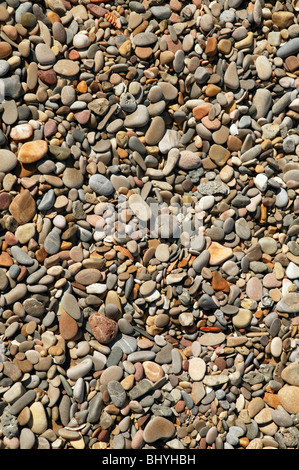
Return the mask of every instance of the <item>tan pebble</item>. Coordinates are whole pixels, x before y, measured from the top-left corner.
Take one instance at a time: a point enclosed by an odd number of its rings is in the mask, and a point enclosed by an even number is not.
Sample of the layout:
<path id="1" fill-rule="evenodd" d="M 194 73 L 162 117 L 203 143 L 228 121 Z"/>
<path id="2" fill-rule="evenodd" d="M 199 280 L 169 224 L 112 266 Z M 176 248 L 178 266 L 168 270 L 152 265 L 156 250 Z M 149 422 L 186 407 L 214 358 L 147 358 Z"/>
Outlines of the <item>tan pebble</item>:
<path id="1" fill-rule="evenodd" d="M 121 384 L 126 391 L 130 390 L 134 385 L 135 379 L 135 378 L 133 374 L 130 374 L 121 381 Z"/>
<path id="2" fill-rule="evenodd" d="M 261 449 L 263 448 L 263 444 L 261 439 L 257 438 L 256 438 L 251 441 L 250 442 L 246 448 L 247 449 Z"/>
<path id="3" fill-rule="evenodd" d="M 164 375 L 164 371 L 160 365 L 154 362 L 150 361 L 143 361 L 143 366 L 146 377 L 154 383 L 161 379 Z"/>
<path id="4" fill-rule="evenodd" d="M 33 432 L 37 434 L 41 434 L 46 430 L 48 426 L 48 422 L 46 412 L 42 403 L 40 402 L 34 402 L 30 407 L 31 417 L 30 422 L 29 424 L 32 431 Z"/>
<path id="5" fill-rule="evenodd" d="M 268 407 L 264 407 L 255 415 L 254 419 L 258 425 L 264 425 L 270 423 L 272 420 L 272 409 Z"/>

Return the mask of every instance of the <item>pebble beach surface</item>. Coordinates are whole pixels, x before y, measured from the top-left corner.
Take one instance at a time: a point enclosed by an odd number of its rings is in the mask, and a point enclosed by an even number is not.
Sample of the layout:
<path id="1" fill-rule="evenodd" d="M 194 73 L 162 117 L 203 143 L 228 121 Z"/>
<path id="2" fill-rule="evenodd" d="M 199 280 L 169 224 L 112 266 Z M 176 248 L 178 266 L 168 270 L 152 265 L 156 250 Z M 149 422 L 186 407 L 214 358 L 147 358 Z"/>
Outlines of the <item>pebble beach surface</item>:
<path id="1" fill-rule="evenodd" d="M 299 12 L 299 1 L 201 0 L 131 0 L 55 0 L 35 1 L 8 0 L 0 2 L 0 187 L 0 449 L 288 449 L 299 448 Z"/>

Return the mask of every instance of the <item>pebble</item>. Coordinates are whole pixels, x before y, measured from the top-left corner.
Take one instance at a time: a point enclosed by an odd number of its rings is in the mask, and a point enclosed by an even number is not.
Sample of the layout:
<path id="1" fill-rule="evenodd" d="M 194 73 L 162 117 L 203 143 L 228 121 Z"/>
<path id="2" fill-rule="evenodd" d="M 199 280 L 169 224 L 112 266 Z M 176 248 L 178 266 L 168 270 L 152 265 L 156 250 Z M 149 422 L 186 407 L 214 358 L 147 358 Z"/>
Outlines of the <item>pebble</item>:
<path id="1" fill-rule="evenodd" d="M 168 439 L 172 438 L 174 434 L 175 428 L 172 422 L 165 418 L 164 417 L 156 416 L 147 424 L 145 428 L 143 433 L 143 437 L 144 441 L 148 443 L 152 443 L 160 439 Z"/>
<path id="2" fill-rule="evenodd" d="M 0 149 L 0 171 L 4 173 L 8 173 L 10 172 L 16 167 L 17 163 L 17 159 L 14 153 L 9 150 L 4 149 Z"/>
<path id="3" fill-rule="evenodd" d="M 207 449 L 298 448 L 296 422 L 298 410 L 298 209 L 298 89 L 299 51 L 296 1 L 287 4 L 231 0 L 207 5 L 195 0 L 163 2 L 87 2 L 51 0 L 35 3 L 10 0 L 0 5 L 1 34 L 0 61 L 2 126 L 0 132 L 0 201 L 2 237 L 0 260 L 1 370 L 2 406 L 1 417 L 1 448 L 124 449 Z"/>

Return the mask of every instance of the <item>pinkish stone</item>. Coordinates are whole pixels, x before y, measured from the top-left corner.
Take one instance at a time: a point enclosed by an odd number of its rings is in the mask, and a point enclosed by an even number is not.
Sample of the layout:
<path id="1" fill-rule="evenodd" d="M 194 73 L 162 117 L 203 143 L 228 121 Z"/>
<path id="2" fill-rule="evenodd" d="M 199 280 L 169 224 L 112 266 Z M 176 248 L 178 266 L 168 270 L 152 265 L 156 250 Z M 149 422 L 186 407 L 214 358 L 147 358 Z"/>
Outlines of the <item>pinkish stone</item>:
<path id="1" fill-rule="evenodd" d="M 281 281 L 277 279 L 274 273 L 269 273 L 265 275 L 263 279 L 263 286 L 267 288 L 277 288 L 281 287 Z"/>
<path id="2" fill-rule="evenodd" d="M 144 376 L 144 370 L 143 366 L 141 362 L 137 362 L 134 364 L 135 368 L 135 372 L 134 376 L 136 381 L 139 382 Z"/>
<path id="3" fill-rule="evenodd" d="M 94 337 L 102 344 L 109 344 L 116 336 L 118 332 L 118 323 L 113 320 L 101 314 L 95 313 L 89 317 L 89 322 L 91 326 Z"/>
<path id="4" fill-rule="evenodd" d="M 198 154 L 194 152 L 187 150 L 183 150 L 180 154 L 180 159 L 179 157 L 178 165 L 181 169 L 186 170 L 198 169 L 201 164 L 201 160 Z"/>
<path id="5" fill-rule="evenodd" d="M 221 128 L 221 123 L 217 118 L 213 120 L 210 120 L 208 116 L 204 116 L 201 120 L 202 124 L 209 130 L 211 131 L 215 131 Z"/>
<path id="6" fill-rule="evenodd" d="M 140 449 L 142 448 L 144 444 L 143 435 L 143 430 L 141 429 L 139 429 L 135 434 L 133 437 L 131 444 L 132 449 Z"/>
<path id="7" fill-rule="evenodd" d="M 0 194 L 0 210 L 3 210 L 8 209 L 8 208 L 10 205 L 12 198 L 11 200 L 11 195 L 5 192 L 4 192 Z"/>
<path id="8" fill-rule="evenodd" d="M 52 120 L 48 121 L 47 121 L 44 127 L 44 134 L 46 138 L 53 136 L 55 134 L 56 134 L 58 127 L 56 122 Z"/>
<path id="9" fill-rule="evenodd" d="M 251 277 L 247 283 L 246 288 L 246 293 L 249 298 L 258 301 L 260 300 L 263 294 L 263 287 L 261 281 L 256 277 Z"/>
<path id="10" fill-rule="evenodd" d="M 57 76 L 56 72 L 52 69 L 48 70 L 38 70 L 37 74 L 39 79 L 43 82 L 48 85 L 53 85 L 57 83 Z"/>
<path id="11" fill-rule="evenodd" d="M 101 216 L 94 214 L 89 214 L 86 216 L 86 220 L 92 227 L 103 228 L 105 224 L 105 220 Z"/>
<path id="12" fill-rule="evenodd" d="M 88 123 L 91 113 L 89 110 L 84 110 L 75 114 L 74 113 L 74 118 L 76 119 L 78 123 L 82 125 L 86 125 Z"/>

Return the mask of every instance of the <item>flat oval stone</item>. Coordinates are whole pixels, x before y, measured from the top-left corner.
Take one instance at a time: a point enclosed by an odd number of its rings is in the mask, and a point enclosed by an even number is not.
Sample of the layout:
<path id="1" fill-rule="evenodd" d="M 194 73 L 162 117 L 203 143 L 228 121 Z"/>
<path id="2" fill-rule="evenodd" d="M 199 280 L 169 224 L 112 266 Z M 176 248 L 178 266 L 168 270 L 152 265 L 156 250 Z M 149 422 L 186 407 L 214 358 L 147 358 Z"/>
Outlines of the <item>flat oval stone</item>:
<path id="1" fill-rule="evenodd" d="M 280 357 L 280 356 L 282 352 L 282 341 L 280 337 L 276 337 L 272 339 L 270 347 L 271 353 L 274 357 Z"/>
<path id="2" fill-rule="evenodd" d="M 36 206 L 34 198 L 31 195 L 28 189 L 26 189 L 14 197 L 9 207 L 9 210 L 12 215 L 20 225 L 28 223 L 34 216 L 36 212 Z"/>
<path id="3" fill-rule="evenodd" d="M 44 66 L 51 65 L 55 64 L 56 60 L 56 59 L 55 55 L 53 51 L 47 44 L 40 43 L 36 45 L 35 51 L 36 57 L 39 64 Z"/>
<path id="4" fill-rule="evenodd" d="M 205 346 L 211 346 L 220 345 L 225 339 L 225 334 L 221 332 L 217 333 L 206 333 L 199 337 L 198 342 L 199 340 L 200 345 Z"/>
<path id="5" fill-rule="evenodd" d="M 107 385 L 111 380 L 119 381 L 122 379 L 123 375 L 123 371 L 122 367 L 115 365 L 109 367 L 102 372 L 100 379 L 100 383 L 103 385 Z"/>
<path id="6" fill-rule="evenodd" d="M 272 68 L 269 60 L 265 55 L 261 55 L 259 56 L 258 56 L 255 63 L 258 76 L 261 80 L 268 80 L 271 78 L 272 74 Z"/>
<path id="7" fill-rule="evenodd" d="M 14 169 L 16 167 L 17 163 L 17 158 L 14 153 L 9 150 L 1 149 L 0 150 L 0 171 L 4 173 L 8 173 Z"/>
<path id="8" fill-rule="evenodd" d="M 31 418 L 29 424 L 30 428 L 32 432 L 39 435 L 46 431 L 46 430 L 48 426 L 48 421 L 45 409 L 42 403 L 38 401 L 33 403 L 30 407 L 31 414 Z"/>
<path id="9" fill-rule="evenodd" d="M 157 382 L 164 376 L 164 372 L 161 366 L 151 361 L 144 361 L 143 363 L 143 367 L 146 377 L 150 380 L 155 383 Z"/>
<path id="10" fill-rule="evenodd" d="M 252 317 L 252 313 L 250 310 L 242 308 L 240 308 L 238 312 L 234 317 L 233 315 L 232 321 L 235 327 L 240 328 L 244 328 L 250 324 Z"/>
<path id="11" fill-rule="evenodd" d="M 129 206 L 134 213 L 138 218 L 139 220 L 143 222 L 147 222 L 151 217 L 152 212 L 149 206 L 143 199 L 139 194 L 133 194 L 129 197 L 128 202 Z"/>
<path id="12" fill-rule="evenodd" d="M 132 113 L 127 115 L 124 122 L 124 126 L 128 128 L 139 128 L 144 126 L 149 123 L 150 117 L 149 112 L 147 107 L 145 105 L 139 104 L 141 105 L 138 105 L 136 110 Z"/>
<path id="13" fill-rule="evenodd" d="M 162 243 L 158 245 L 155 252 L 155 256 L 158 260 L 162 262 L 166 262 L 168 261 L 170 256 L 169 249 L 168 245 Z"/>
<path id="14" fill-rule="evenodd" d="M 299 387 L 291 385 L 286 384 L 279 390 L 277 395 L 281 405 L 288 413 L 295 414 L 299 412 Z"/>
<path id="15" fill-rule="evenodd" d="M 35 163 L 36 162 L 42 159 L 46 154 L 48 150 L 48 144 L 46 141 L 40 140 L 35 140 L 37 141 L 28 142 L 24 143 L 21 148 L 18 154 L 18 160 L 25 164 Z"/>
<path id="16" fill-rule="evenodd" d="M 107 387 L 108 392 L 110 396 L 112 402 L 116 407 L 121 408 L 125 403 L 127 396 L 126 397 L 126 392 L 123 387 L 119 382 L 115 380 L 112 380 L 108 382 Z"/>
<path id="17" fill-rule="evenodd" d="M 175 429 L 174 424 L 166 418 L 159 416 L 154 416 L 149 422 L 146 426 L 144 430 L 143 437 L 144 441 L 150 444 L 158 440 L 163 439 L 170 439 L 174 435 Z"/>
<path id="18" fill-rule="evenodd" d="M 110 195 L 114 192 L 114 188 L 111 182 L 104 176 L 99 174 L 96 174 L 91 176 L 89 180 L 89 184 L 90 188 L 98 194 L 105 196 L 109 196 Z"/>
<path id="19" fill-rule="evenodd" d="M 22 283 L 19 283 L 21 284 L 17 284 L 13 289 L 12 288 L 9 292 L 5 294 L 4 295 L 5 300 L 7 305 L 10 305 L 16 302 L 24 297 L 27 293 L 27 285 Z"/>
<path id="20" fill-rule="evenodd" d="M 91 358 L 87 358 L 82 361 L 76 365 L 72 367 L 67 370 L 67 375 L 69 379 L 74 380 L 84 377 L 89 373 L 93 366 L 93 362 Z"/>
<path id="21" fill-rule="evenodd" d="M 249 298 L 259 301 L 262 297 L 263 293 L 263 287 L 261 282 L 257 277 L 253 277 L 248 280 L 246 287 L 246 294 L 247 294 Z"/>
<path id="22" fill-rule="evenodd" d="M 14 258 L 18 261 L 18 263 L 22 264 L 26 266 L 32 266 L 34 262 L 33 258 L 30 257 L 23 249 L 16 245 L 11 247 L 11 253 Z"/>
<path id="23" fill-rule="evenodd" d="M 74 168 L 66 168 L 63 174 L 62 180 L 66 187 L 71 188 L 75 188 L 79 189 L 82 186 L 84 179 L 83 175 L 81 171 Z"/>
<path id="24" fill-rule="evenodd" d="M 80 69 L 78 64 L 75 62 L 71 60 L 66 59 L 62 59 L 57 61 L 53 68 L 56 73 L 60 75 L 68 77 L 72 77 L 76 76 L 79 72 Z"/>
<path id="25" fill-rule="evenodd" d="M 72 316 L 67 313 L 67 312 L 63 311 L 60 316 L 59 321 L 59 330 L 62 337 L 67 341 L 71 340 L 72 339 L 77 335 L 78 329 L 78 325 L 76 321 Z"/>
<path id="26" fill-rule="evenodd" d="M 188 371 L 190 376 L 192 380 L 197 381 L 201 381 L 205 375 L 206 369 L 206 364 L 204 360 L 198 357 L 194 357 L 189 360 L 189 366 Z"/>
<path id="27" fill-rule="evenodd" d="M 140 294 L 146 297 L 152 293 L 155 289 L 156 288 L 156 284 L 154 281 L 150 280 L 149 281 L 145 281 L 140 287 Z"/>
<path id="28" fill-rule="evenodd" d="M 157 41 L 158 40 L 157 36 L 153 33 L 147 32 L 142 32 L 144 33 L 139 33 L 135 35 L 133 40 L 135 45 L 138 46 L 145 47 L 154 45 Z"/>
<path id="29" fill-rule="evenodd" d="M 299 374 L 298 376 L 299 369 L 299 365 L 296 361 L 296 363 L 288 364 L 283 370 L 281 374 L 282 379 L 290 385 L 299 386 Z"/>
<path id="30" fill-rule="evenodd" d="M 197 153 L 186 150 L 185 150 L 180 153 L 180 157 L 178 163 L 179 167 L 183 169 L 184 170 L 193 170 L 199 168 L 201 165 L 201 160 L 198 154 Z"/>
<path id="31" fill-rule="evenodd" d="M 76 274 L 75 277 L 76 282 L 83 285 L 87 286 L 91 284 L 96 283 L 101 279 L 101 274 L 99 270 L 94 268 L 85 268 L 87 269 L 83 269 Z"/>

